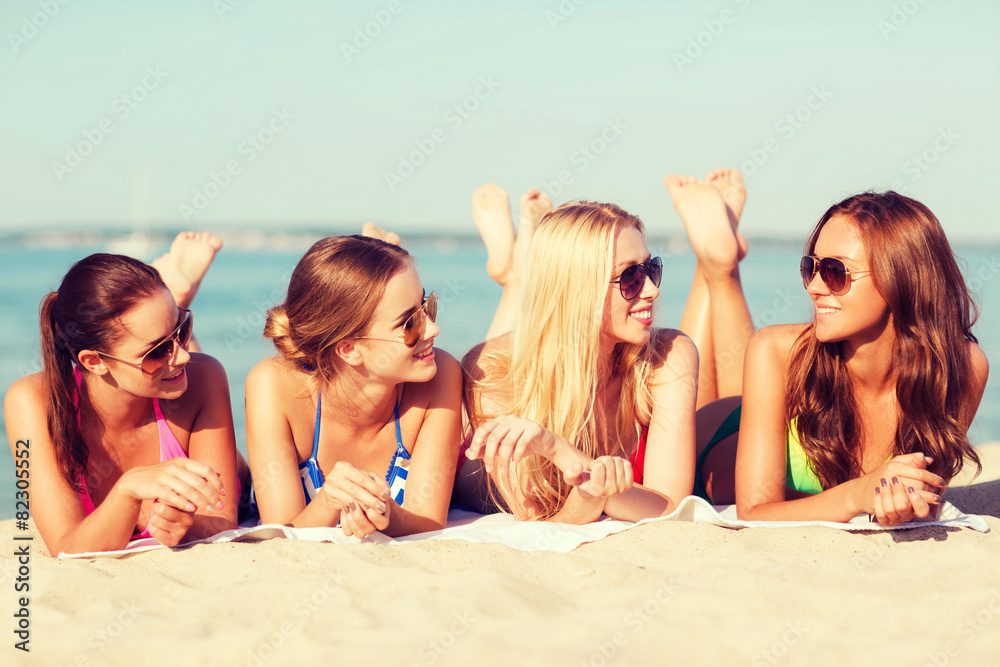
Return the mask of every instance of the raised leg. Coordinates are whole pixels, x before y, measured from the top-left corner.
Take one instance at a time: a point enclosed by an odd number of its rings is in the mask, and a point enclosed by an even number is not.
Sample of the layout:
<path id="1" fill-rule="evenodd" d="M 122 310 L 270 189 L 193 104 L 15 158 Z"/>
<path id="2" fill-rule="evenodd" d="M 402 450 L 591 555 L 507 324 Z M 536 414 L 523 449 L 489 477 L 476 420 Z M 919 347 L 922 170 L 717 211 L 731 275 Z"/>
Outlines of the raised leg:
<path id="1" fill-rule="evenodd" d="M 487 273 L 503 287 L 497 308 L 486 335 L 487 340 L 513 330 L 519 307 L 520 278 L 527 260 L 527 251 L 535 228 L 544 215 L 552 208 L 551 199 L 537 189 L 529 189 L 520 199 L 520 210 L 518 231 L 515 238 L 507 193 L 495 184 L 486 184 L 473 193 L 473 217 L 488 252 Z"/>
<path id="2" fill-rule="evenodd" d="M 705 180 L 667 175 L 665 184 L 685 225 L 691 245 L 697 257 L 696 269 L 680 328 L 690 335 L 699 349 L 701 359 L 699 379 L 699 407 L 721 397 L 740 395 L 742 391 L 742 363 L 747 342 L 754 329 L 740 281 L 738 264 L 747 252 L 747 244 L 736 228 L 745 198 L 741 175 L 736 170 L 720 169 L 712 171 Z"/>
<path id="3" fill-rule="evenodd" d="M 188 231 L 177 234 L 168 252 L 150 263 L 158 272 L 179 306 L 185 308 L 189 308 L 196 295 L 201 282 L 208 270 L 216 254 L 223 244 L 221 239 L 207 232 L 193 232 Z M 196 339 L 191 337 L 190 351 L 200 352 L 201 348 Z"/>

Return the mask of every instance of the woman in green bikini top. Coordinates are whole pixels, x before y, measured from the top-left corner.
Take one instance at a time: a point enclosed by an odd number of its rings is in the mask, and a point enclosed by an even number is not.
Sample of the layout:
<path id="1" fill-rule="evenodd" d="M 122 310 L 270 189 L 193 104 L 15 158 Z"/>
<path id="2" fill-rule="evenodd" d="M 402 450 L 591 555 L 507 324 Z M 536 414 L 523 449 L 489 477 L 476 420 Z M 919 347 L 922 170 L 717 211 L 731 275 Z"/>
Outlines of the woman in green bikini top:
<path id="1" fill-rule="evenodd" d="M 882 524 L 890 525 L 928 516 L 940 501 L 940 489 L 958 473 L 966 459 L 979 466 L 979 460 L 966 435 L 982 397 L 988 374 L 988 362 L 971 331 L 976 309 L 939 221 L 923 204 L 893 192 L 859 194 L 833 206 L 825 213 L 808 239 L 801 265 L 802 278 L 816 310 L 810 324 L 769 326 L 753 334 L 746 353 L 740 434 L 735 473 L 736 509 L 741 520 L 848 520 L 861 513 L 872 514 Z"/>

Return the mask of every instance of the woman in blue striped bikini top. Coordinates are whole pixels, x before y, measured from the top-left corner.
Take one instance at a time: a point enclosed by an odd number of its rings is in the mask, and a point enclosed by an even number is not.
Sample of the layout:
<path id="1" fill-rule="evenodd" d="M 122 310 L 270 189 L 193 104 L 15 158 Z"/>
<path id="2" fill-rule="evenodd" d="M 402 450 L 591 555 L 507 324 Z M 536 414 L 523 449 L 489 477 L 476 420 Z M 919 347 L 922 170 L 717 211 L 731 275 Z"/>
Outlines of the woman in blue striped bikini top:
<path id="1" fill-rule="evenodd" d="M 426 295 L 410 254 L 397 245 L 360 235 L 324 238 L 307 251 L 292 273 L 285 302 L 269 310 L 264 335 L 272 341 L 278 354 L 259 363 L 248 376 L 246 386 L 247 438 L 255 498 L 262 522 L 307 527 L 339 525 L 347 535 L 364 537 L 378 530 L 392 536 L 442 529 L 445 524 L 460 440 L 462 372 L 455 358 L 434 348 L 437 294 Z"/>

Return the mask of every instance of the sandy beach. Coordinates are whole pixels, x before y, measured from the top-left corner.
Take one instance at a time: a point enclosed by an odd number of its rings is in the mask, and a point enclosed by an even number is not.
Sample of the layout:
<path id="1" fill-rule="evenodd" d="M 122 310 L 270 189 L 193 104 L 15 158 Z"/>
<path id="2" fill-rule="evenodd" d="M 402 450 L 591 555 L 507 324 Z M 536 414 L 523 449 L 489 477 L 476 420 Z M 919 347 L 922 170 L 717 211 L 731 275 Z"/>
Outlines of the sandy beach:
<path id="1" fill-rule="evenodd" d="M 663 522 L 638 527 L 580 547 L 568 554 L 519 551 L 500 545 L 433 540 L 400 545 L 342 545 L 274 540 L 162 549 L 117 559 L 56 560 L 40 554 L 41 540 L 33 541 L 30 565 L 30 655 L 12 648 L 17 636 L 7 632 L 4 664 L 49 665 L 298 665 L 325 658 L 343 665 L 601 665 L 798 664 L 989 665 L 1000 653 L 1000 482 L 1000 443 L 983 444 L 984 474 L 967 487 L 964 474 L 949 490 L 948 499 L 965 512 L 987 515 L 990 532 L 929 527 L 903 531 L 851 533 L 820 527 L 734 530 L 706 524 Z M 4 618 L 11 619 L 17 603 L 12 583 L 18 571 L 10 548 L 0 562 L 5 575 Z M 0 524 L 5 543 L 16 545 L 12 520 Z"/>

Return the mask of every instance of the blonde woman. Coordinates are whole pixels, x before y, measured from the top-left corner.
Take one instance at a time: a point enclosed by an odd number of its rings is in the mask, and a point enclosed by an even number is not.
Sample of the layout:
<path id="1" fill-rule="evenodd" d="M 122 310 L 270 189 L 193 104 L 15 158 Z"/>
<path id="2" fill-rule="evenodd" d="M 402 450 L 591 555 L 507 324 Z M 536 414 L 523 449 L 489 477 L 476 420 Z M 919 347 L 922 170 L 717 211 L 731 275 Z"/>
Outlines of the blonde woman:
<path id="1" fill-rule="evenodd" d="M 425 293 L 410 254 L 396 245 L 362 235 L 324 238 L 312 246 L 291 275 L 286 302 L 269 310 L 264 335 L 273 342 L 278 354 L 257 364 L 246 380 L 247 443 L 256 501 L 262 522 L 304 527 L 340 525 L 345 534 L 363 538 L 377 530 L 393 536 L 436 530 L 445 525 L 461 432 L 462 372 L 457 360 L 434 347 L 437 293 Z"/>
<path id="2" fill-rule="evenodd" d="M 484 475 L 496 502 L 522 519 L 585 523 L 606 515 L 628 521 L 670 513 L 694 486 L 699 369 L 698 352 L 691 338 L 676 330 L 653 328 L 653 314 L 662 272 L 661 260 L 648 252 L 643 222 L 614 204 L 575 201 L 548 212 L 534 230 L 523 266 L 517 266 L 517 243 L 525 243 L 524 221 L 509 264 L 497 261 L 502 252 L 492 252 L 489 270 L 514 265 L 502 282 L 506 294 L 519 289 L 518 297 L 501 303 L 519 304 L 518 314 L 494 317 L 494 332 L 498 321 L 514 322 L 514 328 L 472 349 L 463 362 L 470 377 L 466 400 L 474 433 L 466 457 L 483 460 L 482 468 L 473 465 L 459 475 L 459 498 L 469 501 Z M 717 170 L 704 179 L 668 177 L 667 185 L 684 220 L 699 262 L 684 316 L 702 338 L 718 339 L 719 349 L 733 350 L 727 335 L 743 346 L 753 329 L 739 282 L 738 263 L 747 248 L 734 228 L 742 208 L 742 180 L 737 171 Z M 722 386 L 739 392 L 740 363 L 717 368 L 712 356 L 707 359 L 713 391 Z M 487 186 L 474 197 L 480 230 L 483 202 L 493 199 L 492 213 L 502 213 L 506 198 L 496 186 Z M 495 227 L 485 240 L 500 236 Z"/>

